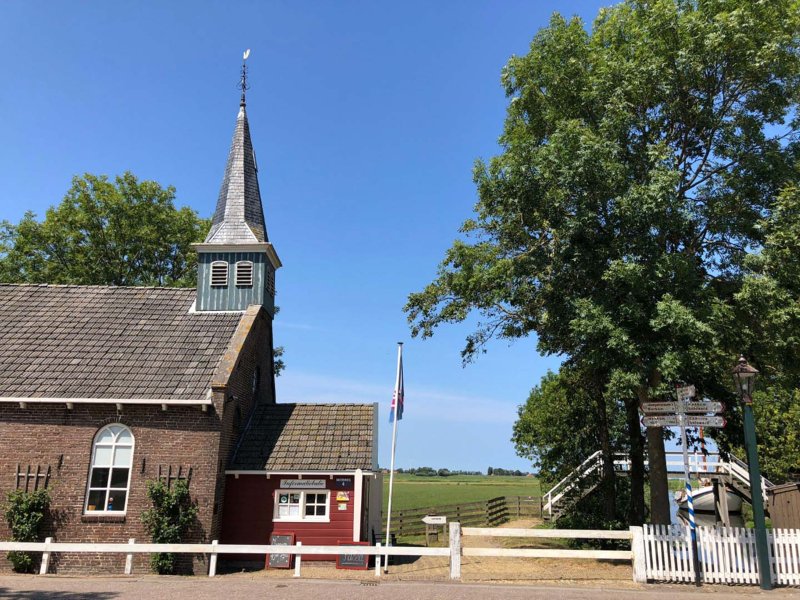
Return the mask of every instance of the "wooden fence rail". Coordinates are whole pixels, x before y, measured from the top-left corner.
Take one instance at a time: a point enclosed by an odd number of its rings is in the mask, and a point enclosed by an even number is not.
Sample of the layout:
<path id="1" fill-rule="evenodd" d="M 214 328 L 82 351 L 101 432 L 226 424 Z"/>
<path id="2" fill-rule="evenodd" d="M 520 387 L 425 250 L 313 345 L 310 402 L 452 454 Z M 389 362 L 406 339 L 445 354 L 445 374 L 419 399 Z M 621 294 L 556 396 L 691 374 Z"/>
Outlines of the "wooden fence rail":
<path id="1" fill-rule="evenodd" d="M 541 498 L 530 496 L 501 496 L 484 501 L 398 510 L 392 512 L 392 521 L 394 532 L 398 537 L 425 534 L 425 526 L 422 522 L 422 518 L 428 515 L 441 515 L 446 516 L 449 522 L 457 521 L 463 525 L 485 525 L 496 526 L 506 522 L 512 518 L 541 518 Z"/>

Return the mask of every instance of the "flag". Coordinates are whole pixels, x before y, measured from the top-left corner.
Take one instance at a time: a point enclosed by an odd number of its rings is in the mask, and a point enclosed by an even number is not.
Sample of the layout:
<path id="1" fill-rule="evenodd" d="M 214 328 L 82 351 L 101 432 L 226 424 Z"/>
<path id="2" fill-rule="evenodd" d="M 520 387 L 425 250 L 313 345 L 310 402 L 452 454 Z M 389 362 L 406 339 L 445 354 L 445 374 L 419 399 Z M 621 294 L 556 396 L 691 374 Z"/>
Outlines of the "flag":
<path id="1" fill-rule="evenodd" d="M 402 419 L 404 407 L 404 390 L 403 375 L 402 352 L 402 345 L 399 349 L 397 375 L 395 390 L 393 395 L 390 413 L 390 423 L 394 421 L 396 415 L 398 421 Z"/>

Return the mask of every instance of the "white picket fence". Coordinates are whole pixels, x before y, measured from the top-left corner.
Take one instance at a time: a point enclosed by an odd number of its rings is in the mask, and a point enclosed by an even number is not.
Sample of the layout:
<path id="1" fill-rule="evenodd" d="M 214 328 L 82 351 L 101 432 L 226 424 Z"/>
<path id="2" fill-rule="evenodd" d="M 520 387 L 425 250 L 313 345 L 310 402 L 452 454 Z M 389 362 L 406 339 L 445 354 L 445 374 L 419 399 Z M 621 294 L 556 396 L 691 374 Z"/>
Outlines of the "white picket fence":
<path id="1" fill-rule="evenodd" d="M 754 530 L 734 527 L 697 527 L 698 551 L 702 581 L 709 583 L 744 584 L 759 584 L 759 579 Z M 645 525 L 643 539 L 644 544 L 646 576 L 648 580 L 663 581 L 692 582 L 695 576 L 692 563 L 690 529 L 681 525 Z M 773 529 L 768 534 L 773 583 L 779 585 L 800 585 L 800 530 L 790 529 Z"/>

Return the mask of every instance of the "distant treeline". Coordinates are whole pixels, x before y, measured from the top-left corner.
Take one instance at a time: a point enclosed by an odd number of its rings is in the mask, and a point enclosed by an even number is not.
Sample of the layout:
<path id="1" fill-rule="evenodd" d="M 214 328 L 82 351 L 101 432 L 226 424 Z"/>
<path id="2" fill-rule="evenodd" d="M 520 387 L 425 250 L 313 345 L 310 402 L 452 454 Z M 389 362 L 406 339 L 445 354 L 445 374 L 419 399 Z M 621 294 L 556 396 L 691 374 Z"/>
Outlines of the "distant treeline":
<path id="1" fill-rule="evenodd" d="M 426 467 L 409 468 L 405 469 L 401 468 L 396 469 L 396 473 L 401 473 L 419 476 L 436 477 L 445 477 L 455 475 L 484 475 L 482 471 L 459 470 L 452 470 L 445 468 L 437 469 L 425 466 Z M 519 470 L 515 470 L 491 467 L 488 467 L 486 475 L 507 476 L 526 476 L 530 474 Z"/>

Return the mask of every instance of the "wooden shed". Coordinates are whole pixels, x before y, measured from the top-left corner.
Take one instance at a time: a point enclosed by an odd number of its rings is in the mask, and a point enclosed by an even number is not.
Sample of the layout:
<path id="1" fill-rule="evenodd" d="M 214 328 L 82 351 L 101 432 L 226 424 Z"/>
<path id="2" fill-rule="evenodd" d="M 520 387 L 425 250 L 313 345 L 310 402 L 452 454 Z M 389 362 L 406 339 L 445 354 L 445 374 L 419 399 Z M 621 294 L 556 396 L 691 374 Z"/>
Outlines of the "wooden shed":
<path id="1" fill-rule="evenodd" d="M 775 486 L 769 490 L 769 513 L 774 528 L 783 528 L 800 529 L 800 482 L 794 482 Z"/>

